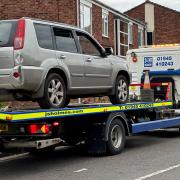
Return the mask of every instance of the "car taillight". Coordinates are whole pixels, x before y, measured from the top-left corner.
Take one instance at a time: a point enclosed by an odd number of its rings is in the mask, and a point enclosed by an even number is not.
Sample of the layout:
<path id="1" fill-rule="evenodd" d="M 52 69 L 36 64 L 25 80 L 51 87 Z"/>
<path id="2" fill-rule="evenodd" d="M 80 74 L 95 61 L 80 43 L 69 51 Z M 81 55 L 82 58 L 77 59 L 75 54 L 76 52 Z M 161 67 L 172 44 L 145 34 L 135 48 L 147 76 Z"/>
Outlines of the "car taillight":
<path id="1" fill-rule="evenodd" d="M 28 131 L 30 134 L 49 134 L 51 131 L 51 126 L 47 124 L 42 124 L 44 125 L 40 124 L 42 125 L 38 124 L 31 124 L 30 126 L 29 124 Z"/>
<path id="2" fill-rule="evenodd" d="M 25 31 L 25 19 L 20 19 L 18 22 L 17 29 L 14 40 L 14 50 L 18 50 L 23 48 L 24 46 Z"/>

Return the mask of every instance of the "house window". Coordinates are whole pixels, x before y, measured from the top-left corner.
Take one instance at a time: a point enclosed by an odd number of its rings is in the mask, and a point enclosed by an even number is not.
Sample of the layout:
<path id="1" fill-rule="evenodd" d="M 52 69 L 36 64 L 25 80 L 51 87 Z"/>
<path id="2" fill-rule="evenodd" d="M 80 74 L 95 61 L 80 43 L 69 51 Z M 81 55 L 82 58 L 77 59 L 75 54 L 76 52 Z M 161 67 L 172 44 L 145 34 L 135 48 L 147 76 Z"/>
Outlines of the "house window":
<path id="1" fill-rule="evenodd" d="M 79 1 L 81 2 L 80 5 L 80 27 L 84 30 L 90 33 L 92 32 L 92 4 L 87 2 L 83 0 Z"/>
<path id="2" fill-rule="evenodd" d="M 108 37 L 108 15 L 109 17 L 108 11 L 107 11 L 103 9 L 102 12 L 102 35 L 106 37 Z"/>
<path id="3" fill-rule="evenodd" d="M 126 54 L 129 48 L 128 39 L 128 23 L 124 21 L 120 20 L 120 55 L 122 56 L 126 56 Z"/>
<path id="4" fill-rule="evenodd" d="M 144 45 L 144 32 L 142 27 L 138 27 L 138 45 L 139 47 Z"/>
<path id="5" fill-rule="evenodd" d="M 128 43 L 132 45 L 133 43 L 133 23 L 130 22 L 128 25 L 128 31 L 129 37 L 128 35 L 129 40 L 128 41 L 130 42 Z"/>

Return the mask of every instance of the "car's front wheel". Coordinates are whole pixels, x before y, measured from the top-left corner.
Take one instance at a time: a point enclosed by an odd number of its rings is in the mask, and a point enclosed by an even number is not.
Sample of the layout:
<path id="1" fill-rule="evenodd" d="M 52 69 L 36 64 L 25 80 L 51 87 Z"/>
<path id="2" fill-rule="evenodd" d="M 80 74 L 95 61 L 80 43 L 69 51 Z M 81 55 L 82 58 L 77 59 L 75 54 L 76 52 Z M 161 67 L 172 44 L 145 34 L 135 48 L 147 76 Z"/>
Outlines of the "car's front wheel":
<path id="1" fill-rule="evenodd" d="M 63 108 L 65 106 L 66 102 L 66 87 L 64 81 L 61 76 L 55 73 L 53 73 L 49 75 L 48 76 L 45 83 L 44 92 L 44 97 L 38 101 L 39 104 L 41 108 L 45 109 L 54 108 Z"/>
<path id="2" fill-rule="evenodd" d="M 115 87 L 115 91 L 114 95 L 109 96 L 109 98 L 112 104 L 119 104 L 126 103 L 128 101 L 129 93 L 129 85 L 128 81 L 126 77 L 122 75 L 119 75 L 116 80 Z"/>

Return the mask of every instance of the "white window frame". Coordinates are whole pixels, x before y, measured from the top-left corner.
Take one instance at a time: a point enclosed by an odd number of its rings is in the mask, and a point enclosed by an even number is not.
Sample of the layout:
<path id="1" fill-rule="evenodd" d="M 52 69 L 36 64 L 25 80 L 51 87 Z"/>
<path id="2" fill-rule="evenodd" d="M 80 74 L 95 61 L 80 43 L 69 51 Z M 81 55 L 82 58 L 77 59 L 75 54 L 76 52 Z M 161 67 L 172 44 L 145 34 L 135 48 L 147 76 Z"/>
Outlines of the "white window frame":
<path id="1" fill-rule="evenodd" d="M 144 45 L 144 28 L 142 26 L 138 26 L 138 46 L 140 47 Z M 141 40 L 140 45 L 139 42 L 139 32 L 140 34 L 141 38 L 140 36 Z"/>
<path id="2" fill-rule="evenodd" d="M 92 8 L 92 3 L 86 0 L 80 0 L 80 4 L 82 4 Z"/>
<path id="3" fill-rule="evenodd" d="M 132 45 L 133 45 L 133 23 L 131 22 L 129 22 L 128 27 L 128 43 Z"/>
<path id="4" fill-rule="evenodd" d="M 90 22 L 91 28 L 89 33 L 92 34 L 92 3 L 86 0 L 80 0 L 80 25 L 79 25 L 81 29 L 81 22 L 82 24 L 81 19 L 81 15 L 83 15 L 83 25 L 84 23 L 84 11 L 81 10 L 81 6 L 85 7 L 85 6 L 89 8 L 90 8 Z"/>
<path id="5" fill-rule="evenodd" d="M 117 24 L 118 28 L 118 52 L 119 56 L 124 57 L 126 56 L 122 56 L 121 53 L 120 47 L 123 46 L 127 47 L 129 51 L 129 44 L 130 43 L 126 44 L 121 43 L 120 36 L 121 38 L 121 34 L 124 34 L 128 36 L 129 38 L 128 31 L 127 33 L 122 31 L 121 30 L 120 25 L 120 21 L 121 21 L 128 24 L 128 22 L 124 21 L 121 19 L 119 19 Z"/>
<path id="6" fill-rule="evenodd" d="M 102 9 L 102 36 L 105 37 L 109 37 L 109 13 L 106 9 Z M 105 22 L 105 18 L 103 22 L 103 20 L 104 16 L 107 16 L 107 20 Z M 105 32 L 105 27 L 107 24 L 107 35 Z M 103 28 L 104 26 L 104 30 Z"/>

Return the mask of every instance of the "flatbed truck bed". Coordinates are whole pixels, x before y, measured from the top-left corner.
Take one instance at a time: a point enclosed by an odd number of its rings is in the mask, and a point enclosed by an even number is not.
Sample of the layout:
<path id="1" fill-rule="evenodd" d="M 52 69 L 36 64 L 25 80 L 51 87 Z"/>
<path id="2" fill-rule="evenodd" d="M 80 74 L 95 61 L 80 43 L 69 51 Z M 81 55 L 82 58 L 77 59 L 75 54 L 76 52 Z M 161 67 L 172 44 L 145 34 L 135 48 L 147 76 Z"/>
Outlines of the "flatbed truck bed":
<path id="1" fill-rule="evenodd" d="M 81 142 L 86 143 L 87 151 L 92 154 L 103 154 L 107 153 L 112 155 L 120 153 L 123 149 L 126 141 L 126 136 L 131 136 L 135 134 L 162 128 L 180 127 L 180 116 L 178 116 L 172 108 L 174 104 L 170 101 L 163 101 L 161 102 L 138 102 L 116 105 L 103 104 L 95 106 L 84 106 L 86 107 L 78 106 L 69 108 L 44 110 L 40 109 L 36 110 L 24 110 L 14 111 L 0 112 L 0 137 L 2 146 L 5 150 L 11 148 L 23 148 L 30 152 L 36 152 L 52 151 L 56 146 L 67 145 L 75 145 Z"/>

